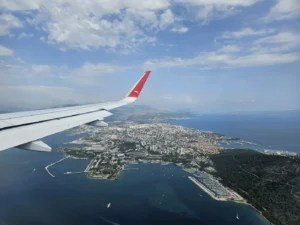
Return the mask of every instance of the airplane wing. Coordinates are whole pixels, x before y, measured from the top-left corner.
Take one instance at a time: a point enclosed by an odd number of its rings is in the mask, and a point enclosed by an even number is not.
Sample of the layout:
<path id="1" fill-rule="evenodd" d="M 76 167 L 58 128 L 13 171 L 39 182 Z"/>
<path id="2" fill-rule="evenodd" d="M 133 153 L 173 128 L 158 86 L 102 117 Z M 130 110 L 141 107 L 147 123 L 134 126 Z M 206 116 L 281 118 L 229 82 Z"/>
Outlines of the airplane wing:
<path id="1" fill-rule="evenodd" d="M 103 119 L 113 114 L 109 110 L 126 105 L 135 101 L 138 97 L 146 81 L 150 74 L 150 71 L 146 71 L 145 73 L 122 100 L 95 104 L 50 109 L 12 113 L 0 114 L 0 151 L 13 147 L 16 147 L 22 149 L 38 151 L 51 151 L 51 147 L 39 140 L 44 137 L 72 128 L 85 124 L 96 126 L 107 126 Z"/>

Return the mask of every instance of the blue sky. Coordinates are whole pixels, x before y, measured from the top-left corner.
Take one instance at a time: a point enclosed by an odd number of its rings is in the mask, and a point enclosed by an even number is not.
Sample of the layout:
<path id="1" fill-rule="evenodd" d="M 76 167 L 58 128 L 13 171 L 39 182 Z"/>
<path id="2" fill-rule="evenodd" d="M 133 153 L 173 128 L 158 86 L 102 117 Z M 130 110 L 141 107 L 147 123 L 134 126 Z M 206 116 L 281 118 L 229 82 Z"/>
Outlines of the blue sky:
<path id="1" fill-rule="evenodd" d="M 144 72 L 149 69 L 153 71 L 137 104 L 145 104 L 164 109 L 189 109 L 195 112 L 223 112 L 300 109 L 300 2 L 296 0 L 146 0 L 88 0 L 84 1 L 74 0 L 6 0 L 0 2 L 0 109 L 33 109 L 68 104 L 81 104 L 120 99 Z"/>

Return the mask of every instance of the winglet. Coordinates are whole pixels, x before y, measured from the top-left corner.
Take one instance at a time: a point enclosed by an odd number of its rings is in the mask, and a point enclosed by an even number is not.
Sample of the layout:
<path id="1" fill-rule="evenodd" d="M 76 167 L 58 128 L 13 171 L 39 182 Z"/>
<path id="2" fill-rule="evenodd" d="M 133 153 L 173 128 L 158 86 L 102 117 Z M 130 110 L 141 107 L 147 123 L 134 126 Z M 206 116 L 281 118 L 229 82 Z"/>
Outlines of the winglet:
<path id="1" fill-rule="evenodd" d="M 133 98 L 135 100 L 137 99 L 139 95 L 151 72 L 152 71 L 146 71 L 144 74 L 133 87 L 128 93 L 126 96 L 126 98 Z"/>

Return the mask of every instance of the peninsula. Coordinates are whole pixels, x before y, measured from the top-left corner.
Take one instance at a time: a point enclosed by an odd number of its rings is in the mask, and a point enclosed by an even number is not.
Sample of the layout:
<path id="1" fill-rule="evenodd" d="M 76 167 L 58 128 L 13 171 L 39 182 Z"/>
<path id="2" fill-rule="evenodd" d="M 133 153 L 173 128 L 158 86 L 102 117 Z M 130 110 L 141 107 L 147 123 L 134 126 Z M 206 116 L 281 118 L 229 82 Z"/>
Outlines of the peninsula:
<path id="1" fill-rule="evenodd" d="M 133 164 L 139 162 L 174 163 L 195 176 L 191 179 L 195 182 L 201 182 L 213 194 L 216 199 L 238 201 L 243 201 L 242 197 L 225 187 L 211 175 L 215 172 L 212 161 L 210 160 L 209 155 L 218 154 L 222 148 L 216 145 L 217 141 L 223 138 L 221 134 L 196 130 L 173 125 L 165 123 L 158 123 L 138 124 L 131 122 L 127 122 L 122 125 L 99 128 L 84 126 L 78 128 L 76 132 L 83 133 L 88 133 L 88 136 L 72 142 L 72 144 L 82 144 L 86 147 L 64 147 L 60 149 L 69 156 L 83 158 L 91 158 L 92 160 L 85 171 L 88 177 L 96 179 L 117 179 L 119 174 L 124 168 L 126 164 Z"/>
<path id="2" fill-rule="evenodd" d="M 147 113 L 142 113 L 140 118 L 137 122 L 125 115 L 121 114 L 123 119 L 119 121 L 111 122 L 109 127 L 102 128 L 83 126 L 73 130 L 73 134 L 88 133 L 84 137 L 72 142 L 72 147 L 63 147 L 58 150 L 64 152 L 68 156 L 79 158 L 87 158 L 92 159 L 85 172 L 89 178 L 98 179 L 116 179 L 127 164 L 134 164 L 138 162 L 173 163 L 181 167 L 192 175 L 188 178 L 216 200 L 227 201 L 232 201 L 251 204 L 269 220 L 276 225 L 298 225 L 300 221 L 300 186 L 299 155 L 289 154 L 270 155 L 270 151 L 263 153 L 242 149 L 226 150 L 217 144 L 226 141 L 240 141 L 239 139 L 229 138 L 217 133 L 197 130 L 169 124 L 159 117 L 159 113 L 150 116 L 148 121 Z M 144 123 L 139 120 L 144 117 Z"/>

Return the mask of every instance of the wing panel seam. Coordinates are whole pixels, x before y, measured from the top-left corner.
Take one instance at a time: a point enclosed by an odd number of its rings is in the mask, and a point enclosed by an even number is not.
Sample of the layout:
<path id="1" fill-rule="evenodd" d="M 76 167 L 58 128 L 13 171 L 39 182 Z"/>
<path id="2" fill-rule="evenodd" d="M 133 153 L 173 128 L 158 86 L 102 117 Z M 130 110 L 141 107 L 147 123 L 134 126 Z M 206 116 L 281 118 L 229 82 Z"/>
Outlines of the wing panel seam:
<path id="1" fill-rule="evenodd" d="M 43 120 L 34 122 L 26 123 L 17 125 L 13 125 L 5 127 L 0 129 L 0 131 L 14 128 L 18 127 L 27 126 L 29 125 L 42 123 L 51 121 L 63 119 L 72 117 L 82 115 L 88 114 L 96 112 L 104 111 L 108 112 L 107 110 L 103 109 L 98 109 L 100 110 L 96 110 L 83 113 L 79 113 L 67 116 L 54 118 L 50 119 Z"/>

